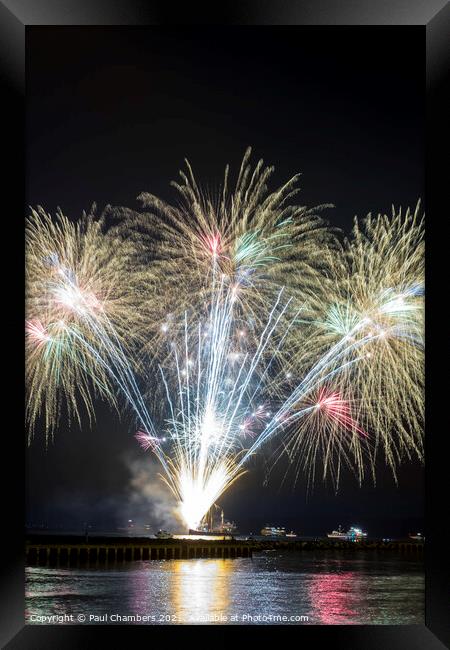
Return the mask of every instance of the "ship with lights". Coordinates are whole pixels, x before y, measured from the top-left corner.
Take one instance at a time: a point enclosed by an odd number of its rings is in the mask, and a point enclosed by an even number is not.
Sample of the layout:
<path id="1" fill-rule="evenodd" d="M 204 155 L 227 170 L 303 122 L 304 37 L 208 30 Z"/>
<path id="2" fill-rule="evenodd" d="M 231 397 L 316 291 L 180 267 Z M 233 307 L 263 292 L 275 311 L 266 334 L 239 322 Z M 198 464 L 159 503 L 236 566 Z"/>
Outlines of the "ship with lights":
<path id="1" fill-rule="evenodd" d="M 231 521 L 225 520 L 223 508 L 221 510 L 220 519 L 218 522 L 214 522 L 211 516 L 208 521 L 203 522 L 197 529 L 189 529 L 189 535 L 200 535 L 204 536 L 215 535 L 223 535 L 232 536 L 237 533 L 237 525 Z"/>
<path id="2" fill-rule="evenodd" d="M 285 537 L 287 536 L 285 527 L 278 527 L 267 525 L 263 528 L 262 528 L 260 532 L 262 536 L 279 537 Z"/>
<path id="3" fill-rule="evenodd" d="M 343 541 L 360 541 L 367 537 L 367 533 L 360 528 L 352 526 L 346 533 L 340 525 L 337 530 L 333 530 L 332 532 L 327 534 L 327 537 L 331 539 L 337 539 Z"/>

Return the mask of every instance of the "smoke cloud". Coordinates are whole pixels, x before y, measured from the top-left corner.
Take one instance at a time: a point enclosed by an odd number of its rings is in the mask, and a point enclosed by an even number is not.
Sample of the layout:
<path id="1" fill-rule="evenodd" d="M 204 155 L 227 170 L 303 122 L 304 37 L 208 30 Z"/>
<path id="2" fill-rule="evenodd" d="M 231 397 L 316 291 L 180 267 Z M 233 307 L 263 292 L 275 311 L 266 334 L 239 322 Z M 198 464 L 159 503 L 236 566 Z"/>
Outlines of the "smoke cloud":
<path id="1" fill-rule="evenodd" d="M 162 528 L 172 531 L 178 531 L 181 525 L 180 520 L 177 516 L 178 505 L 168 486 L 164 483 L 159 475 L 160 465 L 150 454 L 146 454 L 140 458 L 125 456 L 125 462 L 130 475 L 128 491 L 129 512 L 133 512 L 136 522 L 150 524 L 152 531 Z"/>

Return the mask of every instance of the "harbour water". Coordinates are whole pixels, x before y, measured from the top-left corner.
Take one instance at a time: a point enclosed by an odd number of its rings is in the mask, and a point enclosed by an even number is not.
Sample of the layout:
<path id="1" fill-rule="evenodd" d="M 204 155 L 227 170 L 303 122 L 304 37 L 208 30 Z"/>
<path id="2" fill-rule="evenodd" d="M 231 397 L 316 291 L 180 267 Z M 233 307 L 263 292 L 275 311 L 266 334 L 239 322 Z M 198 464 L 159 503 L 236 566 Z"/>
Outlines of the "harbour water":
<path id="1" fill-rule="evenodd" d="M 423 559 L 393 552 L 328 550 L 303 552 L 273 550 L 256 553 L 253 558 L 146 561 L 100 568 L 55 568 L 42 566 L 26 567 L 26 621 L 31 624 L 184 624 L 420 624 L 424 624 L 424 572 Z"/>

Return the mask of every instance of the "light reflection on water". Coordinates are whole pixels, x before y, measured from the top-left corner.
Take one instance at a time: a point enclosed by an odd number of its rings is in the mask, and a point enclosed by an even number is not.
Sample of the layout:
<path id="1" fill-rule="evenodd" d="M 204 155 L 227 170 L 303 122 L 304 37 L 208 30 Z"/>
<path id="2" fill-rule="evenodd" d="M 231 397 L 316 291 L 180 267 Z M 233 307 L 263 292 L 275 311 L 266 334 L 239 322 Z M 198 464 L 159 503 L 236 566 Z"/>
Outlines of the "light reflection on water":
<path id="1" fill-rule="evenodd" d="M 26 569 L 26 616 L 60 614 L 137 614 L 154 616 L 154 623 L 220 621 L 220 615 L 231 623 L 248 623 L 252 620 L 243 620 L 243 615 L 301 615 L 309 617 L 308 624 L 424 624 L 424 578 L 422 562 L 389 553 L 371 553 L 357 554 L 335 551 L 313 553 L 277 552 L 257 553 L 253 558 L 177 560 L 135 562 L 102 569 L 30 567 Z"/>
<path id="2" fill-rule="evenodd" d="M 230 609 L 229 595 L 230 575 L 233 571 L 233 560 L 212 560 L 183 561 L 179 563 L 175 562 L 174 576 L 171 582 L 171 590 L 174 612 L 178 620 L 187 620 L 192 614 L 196 616 L 202 614 L 208 618 Z"/>

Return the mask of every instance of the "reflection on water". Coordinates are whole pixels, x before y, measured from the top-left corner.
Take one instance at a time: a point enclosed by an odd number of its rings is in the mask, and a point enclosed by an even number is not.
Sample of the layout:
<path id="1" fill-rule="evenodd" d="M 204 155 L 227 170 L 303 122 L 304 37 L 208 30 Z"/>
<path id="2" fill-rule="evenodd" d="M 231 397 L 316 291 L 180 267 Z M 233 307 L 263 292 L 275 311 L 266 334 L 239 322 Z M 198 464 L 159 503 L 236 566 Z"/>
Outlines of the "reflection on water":
<path id="1" fill-rule="evenodd" d="M 125 572 L 128 579 L 126 590 L 129 595 L 128 608 L 130 612 L 146 613 L 156 608 L 163 617 L 164 611 L 168 622 L 197 621 L 202 618 L 211 619 L 229 609 L 228 591 L 230 582 L 229 577 L 233 569 L 234 560 L 212 559 L 194 559 L 188 560 L 153 562 L 143 562 L 138 571 L 135 565 L 129 565 Z M 154 622 L 165 622 L 162 620 Z"/>
<path id="2" fill-rule="evenodd" d="M 274 552 L 257 553 L 253 558 L 152 561 L 137 562 L 100 569 L 63 569 L 43 567 L 27 567 L 26 595 L 27 621 L 33 616 L 70 613 L 102 616 L 108 614 L 152 616 L 152 623 L 204 622 L 233 623 L 268 623 L 272 622 L 326 624 L 424 624 L 424 578 L 422 562 L 389 553 L 363 553 L 324 551 L 317 553 Z M 292 620 L 273 620 L 282 615 Z M 267 616 L 272 620 L 256 620 Z"/>
<path id="3" fill-rule="evenodd" d="M 196 619 L 201 616 L 212 619 L 216 615 L 229 610 L 229 594 L 230 574 L 233 570 L 234 560 L 212 559 L 214 560 L 196 560 L 176 562 L 174 567 L 169 569 L 172 573 L 171 586 L 172 602 L 177 620 Z"/>
<path id="4" fill-rule="evenodd" d="M 173 537 L 174 539 L 185 540 L 191 540 L 212 541 L 225 540 L 229 540 L 233 539 L 231 535 L 210 535 L 178 534 L 174 534 Z M 241 538 L 236 538 L 239 539 Z"/>
<path id="5" fill-rule="evenodd" d="M 327 573 L 312 577 L 309 588 L 309 596 L 313 607 L 316 613 L 316 622 L 319 624 L 334 624 L 347 623 L 357 617 L 358 599 L 361 599 L 362 594 L 356 586 L 358 578 L 353 571 L 333 574 Z"/>

